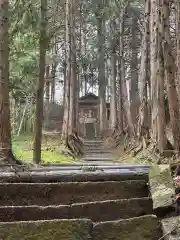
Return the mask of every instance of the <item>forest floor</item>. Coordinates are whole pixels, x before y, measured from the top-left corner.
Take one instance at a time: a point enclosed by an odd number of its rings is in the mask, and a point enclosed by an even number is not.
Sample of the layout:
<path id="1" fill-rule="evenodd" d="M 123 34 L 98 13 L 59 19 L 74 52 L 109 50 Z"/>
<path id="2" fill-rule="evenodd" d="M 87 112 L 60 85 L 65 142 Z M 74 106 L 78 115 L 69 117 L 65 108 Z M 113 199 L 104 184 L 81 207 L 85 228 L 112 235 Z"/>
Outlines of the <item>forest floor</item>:
<path id="1" fill-rule="evenodd" d="M 51 163 L 49 162 L 58 163 L 73 163 L 75 160 L 71 157 L 70 156 L 65 154 L 65 149 L 60 140 L 60 137 L 54 136 L 43 136 L 42 143 L 42 162 L 45 163 Z M 30 162 L 32 162 L 33 158 L 33 136 L 29 135 L 23 135 L 19 136 L 14 136 L 12 140 L 12 144 L 13 152 L 16 158 L 22 160 Z"/>
<path id="2" fill-rule="evenodd" d="M 68 164 L 74 163 L 78 161 L 79 163 L 79 159 L 73 159 L 69 154 L 68 156 L 67 151 L 65 148 L 62 144 L 59 136 L 55 135 L 57 136 L 43 136 L 42 141 L 42 163 L 64 163 Z M 133 156 L 133 152 L 128 150 L 129 151 L 124 151 L 123 146 L 124 148 L 123 143 L 121 147 L 120 145 L 117 149 L 112 150 L 112 154 L 114 157 L 114 162 L 118 162 L 124 164 L 150 164 L 155 163 L 159 160 L 158 159 L 157 157 L 152 157 L 152 154 L 148 152 L 148 149 L 146 152 L 142 151 L 138 154 L 135 156 Z M 31 162 L 32 162 L 33 158 L 33 135 L 21 135 L 19 136 L 14 136 L 12 140 L 12 144 L 13 152 L 16 158 L 24 161 Z M 163 163 L 164 161 L 166 162 L 170 160 L 168 159 L 163 159 Z"/>

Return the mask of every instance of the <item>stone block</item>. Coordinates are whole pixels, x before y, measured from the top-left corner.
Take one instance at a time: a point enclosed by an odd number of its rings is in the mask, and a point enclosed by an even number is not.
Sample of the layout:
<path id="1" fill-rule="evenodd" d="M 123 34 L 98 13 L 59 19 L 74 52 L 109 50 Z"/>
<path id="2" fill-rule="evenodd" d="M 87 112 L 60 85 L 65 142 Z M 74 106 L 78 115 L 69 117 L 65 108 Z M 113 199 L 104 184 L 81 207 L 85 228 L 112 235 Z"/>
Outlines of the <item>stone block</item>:
<path id="1" fill-rule="evenodd" d="M 161 221 L 162 225 L 163 235 L 165 236 L 164 239 L 165 240 L 179 240 L 180 238 L 180 216 L 176 217 L 173 217 L 164 219 Z"/>
<path id="2" fill-rule="evenodd" d="M 0 223 L 0 239 L 5 240 L 91 240 L 92 222 L 88 220 L 83 219 L 81 220 L 70 220 L 46 221 L 24 222 L 4 223 Z"/>
<path id="3" fill-rule="evenodd" d="M 158 212 L 160 209 L 164 209 L 172 206 L 175 198 L 175 190 L 173 185 L 173 181 L 169 165 L 155 165 L 151 167 L 149 173 L 149 180 L 150 190 L 153 202 L 153 209 Z"/>
<path id="4" fill-rule="evenodd" d="M 152 215 L 149 215 L 141 217 L 133 218 L 125 220 L 115 221 L 111 222 L 99 223 L 94 226 L 92 236 L 93 236 L 93 240 L 136 240 L 134 239 L 141 240 L 155 240 L 159 239 L 162 235 L 161 230 L 161 226 L 156 217 Z"/>
<path id="5" fill-rule="evenodd" d="M 90 219 L 94 222 L 107 221 L 115 220 L 124 219 L 132 217 L 136 217 L 141 216 L 147 214 L 152 214 L 152 200 L 149 198 L 137 198 L 133 199 L 126 199 L 118 200 L 104 201 L 87 203 L 77 204 L 72 204 L 70 211 L 70 218 L 86 218 Z"/>

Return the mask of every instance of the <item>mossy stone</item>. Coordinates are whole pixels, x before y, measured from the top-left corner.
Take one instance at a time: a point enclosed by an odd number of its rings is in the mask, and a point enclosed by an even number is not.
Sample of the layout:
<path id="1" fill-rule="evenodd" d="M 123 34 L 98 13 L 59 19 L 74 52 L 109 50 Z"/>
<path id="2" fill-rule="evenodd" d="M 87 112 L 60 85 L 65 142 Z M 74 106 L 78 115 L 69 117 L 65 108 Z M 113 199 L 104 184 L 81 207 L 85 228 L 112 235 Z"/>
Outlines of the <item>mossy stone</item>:
<path id="1" fill-rule="evenodd" d="M 150 189 L 153 201 L 153 208 L 156 209 L 158 208 L 171 206 L 173 204 L 173 200 L 175 196 L 175 190 L 173 185 L 173 181 L 169 165 L 154 165 L 150 168 L 149 175 L 149 181 Z"/>
<path id="2" fill-rule="evenodd" d="M 159 239 L 162 235 L 161 232 L 161 228 L 160 224 L 155 216 L 151 215 L 146 215 L 146 216 L 128 219 L 127 220 L 123 220 L 108 222 L 96 224 L 93 229 L 93 240 L 136 240 L 134 239 L 143 240 L 155 240 Z"/>
<path id="3" fill-rule="evenodd" d="M 21 222 L 4 223 L 0 223 L 0 239 L 5 240 L 61 240 L 84 240 L 91 239 L 90 232 L 91 234 L 92 226 L 92 222 L 88 220 L 73 220 L 43 221 Z"/>

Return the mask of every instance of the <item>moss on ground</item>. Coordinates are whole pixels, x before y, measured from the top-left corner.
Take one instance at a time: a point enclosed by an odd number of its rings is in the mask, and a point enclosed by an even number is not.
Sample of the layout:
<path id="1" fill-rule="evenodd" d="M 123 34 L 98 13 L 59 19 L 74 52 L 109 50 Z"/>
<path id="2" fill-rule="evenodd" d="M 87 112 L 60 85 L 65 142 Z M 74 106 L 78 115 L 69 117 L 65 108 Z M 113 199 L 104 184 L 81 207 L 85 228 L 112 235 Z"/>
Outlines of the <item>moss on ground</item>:
<path id="1" fill-rule="evenodd" d="M 47 137 L 43 137 L 42 142 L 42 154 L 41 152 L 42 159 L 42 163 L 71 163 L 75 161 L 72 157 L 68 156 L 62 154 L 62 151 L 65 151 L 65 147 L 61 144 L 60 137 L 54 136 L 49 136 Z M 13 137 L 12 142 L 12 144 L 13 152 L 17 159 L 23 160 L 25 161 L 32 162 L 33 158 L 33 136 L 29 135 L 22 135 L 18 137 Z"/>

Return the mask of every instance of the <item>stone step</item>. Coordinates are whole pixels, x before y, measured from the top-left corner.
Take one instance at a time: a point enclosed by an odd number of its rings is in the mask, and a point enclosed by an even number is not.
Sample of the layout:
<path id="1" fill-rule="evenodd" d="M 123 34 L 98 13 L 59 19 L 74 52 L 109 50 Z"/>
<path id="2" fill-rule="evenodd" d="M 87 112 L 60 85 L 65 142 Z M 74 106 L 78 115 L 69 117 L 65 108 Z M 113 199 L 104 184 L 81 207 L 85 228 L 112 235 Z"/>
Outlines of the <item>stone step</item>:
<path id="1" fill-rule="evenodd" d="M 48 171 L 59 171 L 76 170 L 80 170 L 88 168 L 101 169 L 99 170 L 105 169 L 103 170 L 110 169 L 135 169 L 149 169 L 149 166 L 147 165 L 134 165 L 118 164 L 113 162 L 109 163 L 103 163 L 101 160 L 101 164 L 98 164 L 98 162 L 92 163 L 92 164 L 88 162 L 89 163 L 84 162 L 80 164 L 70 165 L 71 166 L 55 165 L 56 166 L 52 165 L 53 166 L 49 165 L 45 166 L 36 168 L 37 167 L 29 169 L 29 171 L 35 171 L 39 172 Z M 12 171 L 14 170 L 12 169 L 11 169 Z"/>
<path id="2" fill-rule="evenodd" d="M 91 182 L 108 181 L 112 181 L 135 180 L 143 180 L 148 181 L 148 175 L 149 169 L 147 168 L 133 169 L 129 168 L 125 169 L 126 168 L 120 169 L 107 169 L 101 170 L 91 169 L 87 168 L 89 169 L 82 169 L 81 171 L 77 170 L 57 171 L 47 171 L 39 172 L 35 171 L 23 172 L 19 171 L 15 172 L 1 172 L 0 177 L 0 182 L 13 182 L 11 183 L 20 182 L 25 182 L 34 183 L 39 182 L 43 183 L 52 182 L 86 182 L 90 181 Z"/>
<path id="3" fill-rule="evenodd" d="M 99 223 L 94 225 L 91 221 L 86 219 L 76 220 L 61 220 L 41 221 L 19 222 L 8 222 L 0 223 L 0 239 L 7 240 L 17 240 L 21 239 L 32 240 L 32 239 L 39 240 L 43 239 L 54 240 L 58 239 L 65 240 L 87 240 L 85 239 L 94 240 L 132 240 L 136 239 L 141 240 L 155 240 L 159 239 L 162 235 L 161 231 L 161 227 L 157 218 L 151 214 L 147 216 L 132 218 L 127 220 L 111 221 L 103 223 Z"/>
<path id="4" fill-rule="evenodd" d="M 11 205 L 15 206 L 20 205 L 39 205 L 43 206 L 54 205 L 67 204 L 98 201 L 122 199 L 147 197 L 149 192 L 148 191 L 148 187 L 145 181 L 135 181 L 129 181 L 115 182 L 111 181 L 107 182 L 80 182 L 58 183 L 0 183 L 0 206 L 7 206 Z"/>
<path id="5" fill-rule="evenodd" d="M 99 223 L 94 225 L 92 233 L 93 240 L 136 240 L 134 239 L 141 240 L 159 240 L 162 235 L 161 226 L 156 216 L 151 215 L 147 215 L 147 216 L 138 217 L 124 220 L 106 222 L 104 223 Z"/>
<path id="6" fill-rule="evenodd" d="M 40 221 L 22 222 L 0 223 L 0 239 L 5 240 L 41 240 L 45 239 L 52 240 L 76 240 L 74 239 L 80 240 L 84 240 L 88 239 L 91 240 L 91 236 L 92 228 L 93 226 L 91 221 L 83 219 L 84 220 L 60 220 L 44 221 Z"/>
<path id="7" fill-rule="evenodd" d="M 112 160 L 112 157 L 113 159 L 112 154 L 108 153 L 98 153 L 92 154 L 94 153 L 89 153 L 85 155 L 85 158 L 94 158 L 92 159 L 101 158 L 111 158 Z"/>
<path id="8" fill-rule="evenodd" d="M 69 205 L 60 205 L 44 207 L 40 206 L 0 206 L 0 222 L 25 221 L 45 220 L 56 219 L 79 219 L 86 218 L 90 219 L 94 222 L 110 221 L 114 220 L 125 219 L 133 217 L 138 217 L 143 215 L 152 214 L 152 200 L 149 198 L 137 198 L 133 199 L 126 199 L 106 201 L 93 202 L 85 203 L 81 203 Z"/>
<path id="9" fill-rule="evenodd" d="M 97 157 L 89 156 L 84 156 L 82 159 L 82 161 L 92 161 L 90 162 L 95 161 L 107 161 L 112 162 L 113 158 L 112 156 L 107 156 L 109 157 L 103 156 L 95 156 Z"/>
<path id="10" fill-rule="evenodd" d="M 79 163 L 68 164 L 54 163 L 49 163 L 40 165 L 43 167 L 39 168 L 33 168 L 33 170 L 43 169 L 43 168 L 45 169 L 51 167 L 69 168 L 71 167 L 76 168 L 80 169 L 78 168 L 84 166 L 89 166 L 89 164 L 87 164 L 79 162 Z M 115 163 L 111 164 L 107 163 L 105 163 L 101 166 L 104 166 L 108 168 L 148 168 L 148 169 L 153 165 L 143 164 L 125 164 Z"/>
<path id="11" fill-rule="evenodd" d="M 164 240 L 179 240 L 180 238 L 180 228 L 179 224 L 180 220 L 180 216 L 175 217 L 167 218 L 166 218 L 161 221 L 163 233 L 164 237 L 165 235 Z"/>
<path id="12" fill-rule="evenodd" d="M 83 143 L 85 145 L 100 145 L 104 143 L 104 141 L 100 140 L 84 140 Z"/>
<path id="13" fill-rule="evenodd" d="M 84 153 L 87 154 L 91 153 L 94 154 L 107 154 L 107 153 L 111 154 L 113 152 L 111 150 L 107 150 L 99 148 L 100 149 L 84 149 Z"/>

